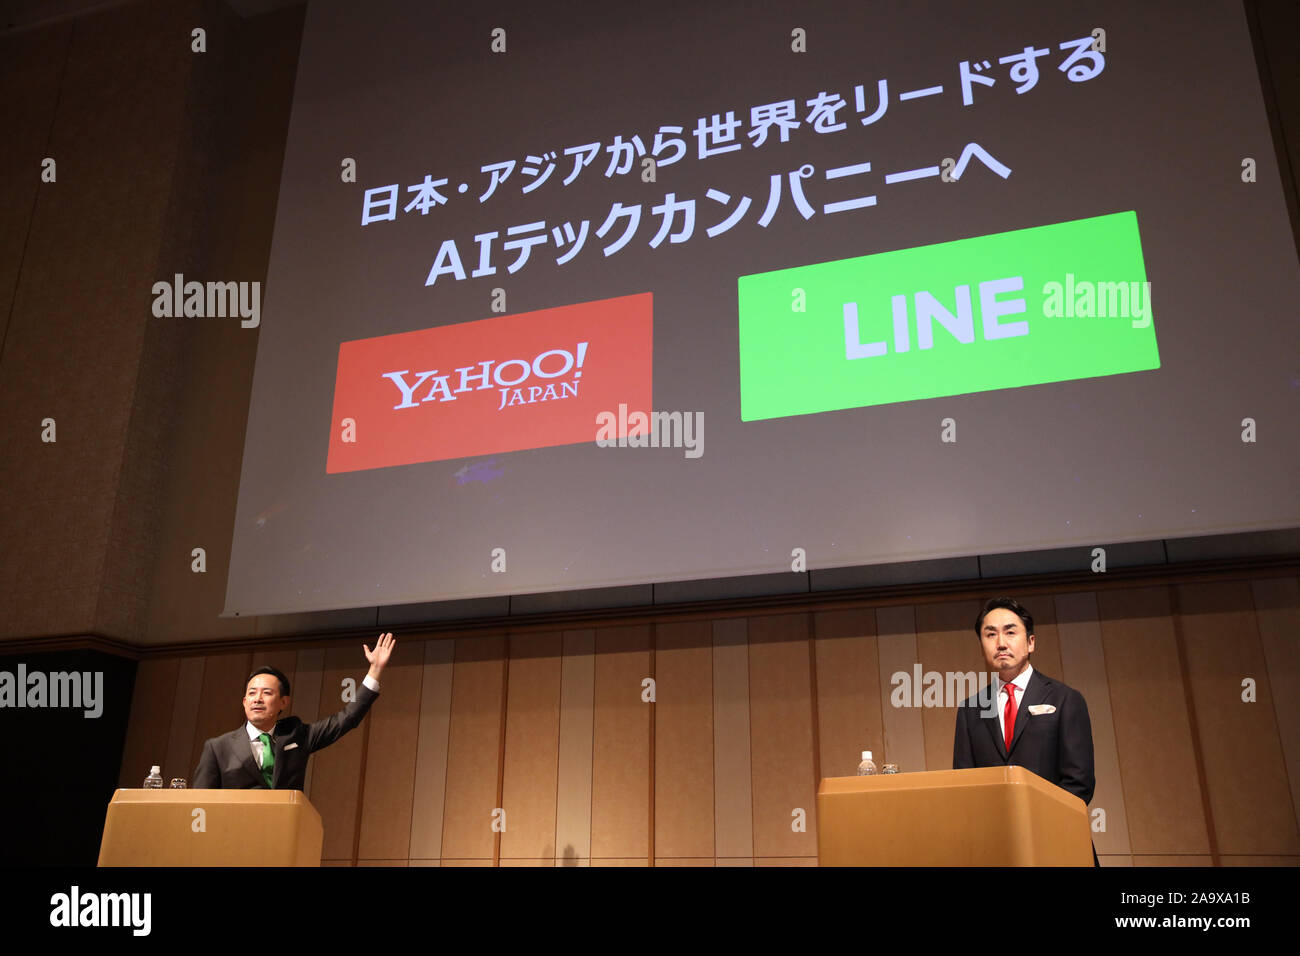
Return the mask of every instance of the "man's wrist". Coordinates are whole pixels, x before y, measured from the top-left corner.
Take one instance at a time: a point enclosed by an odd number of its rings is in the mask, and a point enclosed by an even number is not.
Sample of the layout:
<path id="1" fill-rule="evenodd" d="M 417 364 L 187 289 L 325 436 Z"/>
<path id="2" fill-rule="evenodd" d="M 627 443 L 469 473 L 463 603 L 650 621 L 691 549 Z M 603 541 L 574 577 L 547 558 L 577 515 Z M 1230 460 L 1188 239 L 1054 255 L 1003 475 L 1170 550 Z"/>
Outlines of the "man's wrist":
<path id="1" fill-rule="evenodd" d="M 379 672 L 372 666 L 363 680 L 363 684 L 374 692 L 379 692 Z"/>

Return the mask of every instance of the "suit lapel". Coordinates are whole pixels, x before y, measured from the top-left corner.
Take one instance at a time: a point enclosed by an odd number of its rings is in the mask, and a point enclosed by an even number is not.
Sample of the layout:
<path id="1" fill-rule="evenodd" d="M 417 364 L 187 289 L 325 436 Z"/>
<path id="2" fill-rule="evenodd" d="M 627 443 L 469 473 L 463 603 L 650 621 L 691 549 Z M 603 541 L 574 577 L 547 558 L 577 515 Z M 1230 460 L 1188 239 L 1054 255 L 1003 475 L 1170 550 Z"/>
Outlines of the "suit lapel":
<path id="1" fill-rule="evenodd" d="M 281 730 L 284 725 L 282 720 L 277 724 L 272 734 L 272 747 L 274 756 L 273 779 L 273 789 L 279 789 L 283 764 L 284 747 L 291 737 L 291 733 Z"/>
<path id="2" fill-rule="evenodd" d="M 261 771 L 254 757 L 250 739 L 247 732 L 247 724 L 232 734 L 237 751 L 242 756 L 241 765 L 254 781 L 261 781 Z"/>
<path id="3" fill-rule="evenodd" d="M 1028 708 L 1032 705 L 1042 703 L 1046 696 L 1050 682 L 1047 678 L 1042 677 L 1036 669 L 1031 675 L 1022 697 L 1018 704 L 1011 750 L 1014 751 L 1026 730 L 1032 716 Z"/>
<path id="4" fill-rule="evenodd" d="M 1008 756 L 1005 744 L 1003 732 L 996 712 L 994 716 L 986 718 L 980 716 L 979 721 L 986 726 L 988 732 L 1001 759 L 1005 762 Z M 994 699 L 994 707 L 1000 712 L 1003 699 L 1000 692 Z M 997 681 L 996 674 L 992 679 Z"/>

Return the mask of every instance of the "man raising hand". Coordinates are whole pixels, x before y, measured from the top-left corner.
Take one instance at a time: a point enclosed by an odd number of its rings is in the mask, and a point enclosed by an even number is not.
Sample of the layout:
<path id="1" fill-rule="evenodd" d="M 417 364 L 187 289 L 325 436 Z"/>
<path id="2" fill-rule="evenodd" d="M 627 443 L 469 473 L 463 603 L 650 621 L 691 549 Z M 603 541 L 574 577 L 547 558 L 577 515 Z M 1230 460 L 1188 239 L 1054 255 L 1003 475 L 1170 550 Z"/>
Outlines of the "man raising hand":
<path id="1" fill-rule="evenodd" d="M 207 740 L 193 777 L 194 788 L 285 789 L 303 790 L 309 754 L 332 744 L 359 724 L 379 694 L 379 678 L 396 645 L 392 633 L 381 634 L 373 650 L 363 643 L 364 655 L 370 666 L 354 701 L 332 716 L 307 724 L 291 714 L 290 684 L 286 676 L 274 667 L 264 666 L 254 670 L 247 682 L 242 700 L 246 724 L 229 733 Z"/>

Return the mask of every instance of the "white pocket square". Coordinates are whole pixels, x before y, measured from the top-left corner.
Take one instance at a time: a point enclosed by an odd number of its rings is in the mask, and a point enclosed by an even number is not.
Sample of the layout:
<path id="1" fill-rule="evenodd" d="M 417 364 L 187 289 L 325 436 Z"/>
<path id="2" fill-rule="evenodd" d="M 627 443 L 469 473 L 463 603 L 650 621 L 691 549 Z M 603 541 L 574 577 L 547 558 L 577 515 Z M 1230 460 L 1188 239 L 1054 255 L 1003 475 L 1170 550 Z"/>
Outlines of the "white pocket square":
<path id="1" fill-rule="evenodd" d="M 296 749 L 299 745 L 296 743 L 291 743 L 286 745 L 283 749 L 286 751 L 293 749 Z"/>
<path id="2" fill-rule="evenodd" d="M 1028 709 L 1032 715 L 1042 715 L 1055 713 L 1056 709 L 1054 705 L 1042 704 L 1030 705 Z"/>

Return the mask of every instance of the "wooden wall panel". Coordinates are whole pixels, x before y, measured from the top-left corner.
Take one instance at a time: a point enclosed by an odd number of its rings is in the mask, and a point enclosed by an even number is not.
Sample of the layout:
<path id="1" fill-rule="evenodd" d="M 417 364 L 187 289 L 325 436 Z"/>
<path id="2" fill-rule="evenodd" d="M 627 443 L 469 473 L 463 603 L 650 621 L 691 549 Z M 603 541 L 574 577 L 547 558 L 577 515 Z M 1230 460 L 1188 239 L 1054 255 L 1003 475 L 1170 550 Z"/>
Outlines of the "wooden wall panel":
<path id="1" fill-rule="evenodd" d="M 424 865 L 441 857 L 455 649 L 456 639 L 431 640 L 424 642 L 423 669 L 417 738 L 410 839 L 410 858 Z"/>
<path id="2" fill-rule="evenodd" d="M 591 844 L 592 866 L 599 860 L 639 858 L 644 866 L 649 864 L 650 735 L 652 704 L 641 701 L 642 680 L 651 675 L 649 625 L 597 628 L 594 685 Z"/>
<path id="3" fill-rule="evenodd" d="M 407 642 L 384 678 L 381 700 L 360 730 L 311 759 L 308 792 L 326 824 L 326 865 L 487 865 L 530 866 L 764 866 L 815 864 L 815 776 L 850 775 L 864 746 L 906 770 L 951 766 L 952 708 L 890 706 L 894 673 L 984 669 L 971 624 L 978 602 L 939 602 L 924 605 L 845 609 L 532 634 Z M 1093 835 L 1104 866 L 1209 865 L 1213 859 L 1204 806 L 1211 805 L 1222 865 L 1300 865 L 1299 787 L 1300 699 L 1300 580 L 1284 577 L 1172 588 L 1119 588 L 1036 599 L 1036 668 L 1083 692 L 1092 718 L 1098 781 L 1093 807 L 1107 811 L 1107 830 Z M 164 776 L 190 775 L 202 741 L 240 725 L 239 696 L 249 669 L 265 661 L 286 671 L 293 683 L 293 712 L 308 722 L 339 709 L 340 681 L 365 674 L 359 649 L 335 642 L 293 651 L 271 646 L 228 654 L 146 660 L 139 667 L 120 777 L 128 787 L 163 753 Z M 1241 677 L 1257 678 L 1258 703 L 1240 703 Z M 491 830 L 492 809 L 507 809 L 507 829 L 498 840 Z M 657 703 L 641 702 L 641 679 L 656 677 Z M 789 829 L 795 806 L 807 812 L 805 834 Z M 1201 727 L 1201 752 L 1193 748 L 1192 719 Z"/>
<path id="4" fill-rule="evenodd" d="M 901 772 L 914 772 L 926 769 L 925 734 L 921 708 L 893 706 L 894 674 L 913 674 L 913 666 L 919 659 L 916 643 L 914 607 L 908 606 L 895 606 L 876 609 L 877 644 L 879 663 L 879 689 L 883 726 L 881 751 L 885 762 L 897 764 Z M 939 769 L 951 769 L 950 758 L 948 763 Z M 872 750 L 874 755 L 876 746 L 862 748 Z"/>
<path id="5" fill-rule="evenodd" d="M 916 644 L 923 675 L 933 671 L 943 676 L 946 694 L 948 672 L 979 675 L 988 671 L 973 624 L 982 602 L 962 601 L 918 605 L 916 609 Z M 956 722 L 955 706 L 922 706 L 926 761 L 924 769 L 931 770 L 951 769 Z"/>
<path id="6" fill-rule="evenodd" d="M 563 643 L 563 632 L 511 636 L 507 645 L 510 657 L 507 701 L 502 805 L 506 814 L 506 828 L 500 839 L 500 859 L 540 860 L 549 859 L 552 866 L 556 853 L 555 841 Z"/>
<path id="7" fill-rule="evenodd" d="M 1134 854 L 1133 859 L 1133 867 L 1208 867 L 1213 865 L 1212 857 L 1208 855 L 1192 854 L 1177 855 L 1173 854 Z"/>
<path id="8" fill-rule="evenodd" d="M 178 718 L 192 720 L 195 712 L 194 699 L 182 701 L 177 697 L 178 675 L 183 661 L 191 659 L 166 658 L 140 661 L 137 668 L 118 784 L 122 788 L 138 788 L 151 767 L 157 762 L 162 768 L 164 775 L 190 777 L 193 766 L 176 773 L 189 757 L 189 744 L 193 736 L 192 722 L 184 741 L 185 748 L 180 755 L 169 757 L 169 738 Z M 195 658 L 198 662 L 202 667 L 202 658 Z"/>
<path id="9" fill-rule="evenodd" d="M 186 762 L 191 771 L 196 768 L 205 740 L 232 731 L 247 722 L 241 705 L 250 669 L 250 655 L 246 652 L 232 654 L 210 655 L 205 659 L 202 680 L 189 756 Z"/>
<path id="10" fill-rule="evenodd" d="M 304 721 L 313 722 L 319 718 L 320 698 L 325 659 L 325 652 L 323 648 L 311 648 L 298 651 L 293 684 L 293 704 L 295 713 Z M 304 781 L 304 793 L 311 799 L 312 786 L 315 770 L 315 760 L 309 761 Z"/>
<path id="11" fill-rule="evenodd" d="M 164 780 L 170 782 L 171 778 L 184 777 L 192 786 L 198 759 L 189 761 L 195 736 L 197 715 L 194 703 L 200 698 L 205 668 L 205 659 L 201 657 L 181 658 L 173 691 L 174 700 L 166 751 L 166 764 L 163 769 Z"/>
<path id="12" fill-rule="evenodd" d="M 296 656 L 292 698 L 293 696 L 294 711 L 302 720 L 312 722 L 320 718 L 321 686 L 325 664 L 325 647 L 300 650 Z"/>
<path id="13" fill-rule="evenodd" d="M 656 680 L 654 786 L 655 855 L 658 865 L 668 865 L 673 858 L 707 858 L 711 867 L 714 853 L 714 744 L 712 652 L 712 627 L 708 620 L 657 625 L 655 636 L 655 676 Z"/>
<path id="14" fill-rule="evenodd" d="M 1188 714 L 1167 589 L 1158 587 L 1097 592 L 1104 655 L 1131 842 L 1137 865 L 1139 855 L 1182 853 L 1201 855 L 1210 851 Z"/>
<path id="15" fill-rule="evenodd" d="M 1245 867 L 1262 866 L 1293 867 L 1300 866 L 1300 856 L 1265 856 L 1221 856 L 1219 860 L 1219 866 L 1232 866 Z"/>
<path id="16" fill-rule="evenodd" d="M 303 716 L 296 710 L 298 689 L 296 677 L 298 655 L 294 650 L 281 647 L 256 647 L 251 650 L 249 672 L 264 665 L 278 668 L 290 682 L 291 713 Z"/>
<path id="17" fill-rule="evenodd" d="M 718 859 L 753 860 L 753 821 L 748 622 L 743 617 L 712 621 L 712 653 L 714 740 L 714 781 L 715 803 L 714 813 L 715 853 Z"/>
<path id="18" fill-rule="evenodd" d="M 1035 650 L 1031 658 L 1031 665 L 1037 670 L 1041 670 L 1047 677 L 1068 683 L 1063 676 L 1063 663 L 1057 623 L 1055 603 L 1050 597 L 1035 597 L 1021 602 L 1035 619 Z M 973 628 L 970 632 L 974 640 Z"/>
<path id="19" fill-rule="evenodd" d="M 403 866 L 410 855 L 410 839 L 425 649 L 423 641 L 404 639 L 398 642 L 388 665 L 381 675 L 379 696 L 366 718 L 369 728 L 367 741 L 358 853 L 358 860 L 401 860 Z"/>
<path id="20" fill-rule="evenodd" d="M 1300 639 L 1300 579 L 1291 577 L 1256 580 L 1252 582 L 1252 594 L 1261 641 L 1273 693 L 1273 705 L 1288 777 L 1293 809 L 1300 824 Z"/>
<path id="21" fill-rule="evenodd" d="M 715 866 L 714 858 L 656 857 L 655 867 L 668 867 L 687 868 L 700 867 L 711 868 Z"/>
<path id="22" fill-rule="evenodd" d="M 589 628 L 564 632 L 561 685 L 555 844 L 558 865 L 585 865 L 591 854 L 592 781 L 594 726 L 595 632 Z"/>
<path id="23" fill-rule="evenodd" d="M 322 858 L 333 860 L 356 860 L 356 840 L 360 801 L 362 759 L 371 720 L 369 715 L 361 725 L 327 748 L 314 754 L 310 759 L 314 765 L 311 801 L 321 815 L 324 832 Z M 318 718 L 337 712 L 345 706 L 342 696 L 344 679 L 350 678 L 360 683 L 368 667 L 359 647 L 350 642 L 344 645 L 335 644 L 326 649 L 321 685 Z"/>
<path id="24" fill-rule="evenodd" d="M 1241 855 L 1266 854 L 1300 855 L 1300 838 L 1274 712 L 1274 695 L 1254 614 L 1249 582 L 1208 583 L 1176 588 L 1180 625 L 1219 853 Z M 1256 680 L 1256 702 L 1243 702 L 1243 678 Z"/>
<path id="25" fill-rule="evenodd" d="M 442 845 L 443 866 L 452 865 L 454 861 L 474 860 L 491 862 L 495 854 L 495 835 L 492 830 L 492 811 L 498 807 L 499 776 L 506 641 L 503 635 L 456 639 Z"/>
<path id="26" fill-rule="evenodd" d="M 1096 597 L 1090 591 L 1055 596 L 1062 663 L 1061 680 L 1082 694 L 1087 705 L 1092 728 L 1096 789 L 1089 808 L 1104 810 L 1105 830 L 1092 835 L 1098 855 L 1117 855 L 1129 858 L 1131 846 L 1111 705 Z"/>
<path id="27" fill-rule="evenodd" d="M 809 642 L 810 614 L 759 616 L 749 618 L 749 662 L 751 745 L 755 857 L 805 857 L 817 854 L 816 817 L 812 680 Z M 803 809 L 807 830 L 797 833 L 792 828 L 794 810 Z"/>
<path id="28" fill-rule="evenodd" d="M 884 763 L 884 730 L 875 616 L 869 608 L 816 613 L 813 620 L 816 669 L 819 778 L 851 776 L 856 774 L 863 750 L 871 749 L 879 763 Z"/>

